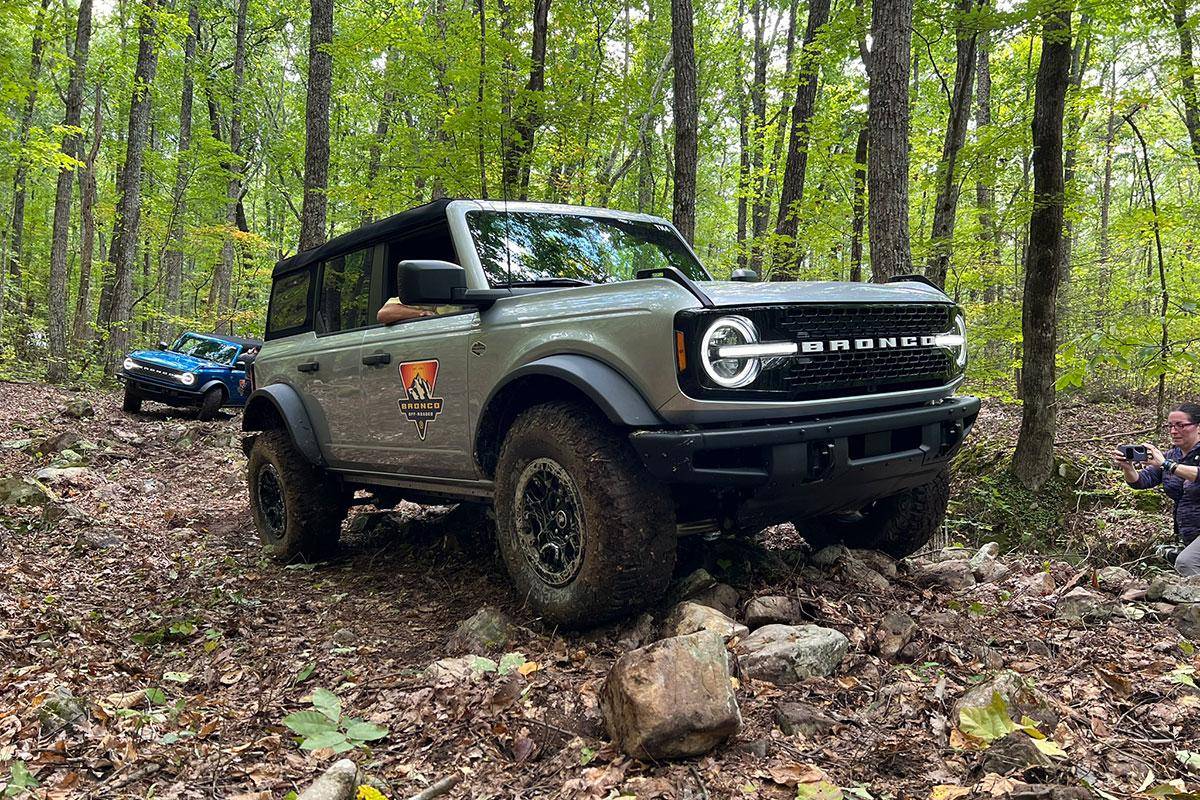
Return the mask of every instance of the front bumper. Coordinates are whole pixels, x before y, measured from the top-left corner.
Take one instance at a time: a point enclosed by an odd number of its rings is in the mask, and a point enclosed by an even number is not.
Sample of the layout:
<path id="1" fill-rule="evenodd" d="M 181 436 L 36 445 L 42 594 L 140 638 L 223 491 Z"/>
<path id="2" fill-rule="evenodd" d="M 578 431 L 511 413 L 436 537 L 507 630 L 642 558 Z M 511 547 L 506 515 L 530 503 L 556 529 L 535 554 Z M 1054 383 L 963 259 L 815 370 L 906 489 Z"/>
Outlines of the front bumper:
<path id="1" fill-rule="evenodd" d="M 116 372 L 116 377 L 119 382 L 134 387 L 139 395 L 147 399 L 174 405 L 195 405 L 200 403 L 202 399 L 199 382 L 191 388 L 180 385 L 169 385 L 148 380 L 139 376 L 129 374 L 122 368 Z"/>
<path id="2" fill-rule="evenodd" d="M 943 469 L 960 447 L 977 416 L 981 401 L 973 396 L 952 397 L 935 404 L 797 422 L 687 430 L 635 431 L 629 440 L 652 475 L 666 484 L 741 490 L 737 513 L 739 524 L 768 524 L 836 511 L 856 509 L 876 499 L 925 483 Z"/>

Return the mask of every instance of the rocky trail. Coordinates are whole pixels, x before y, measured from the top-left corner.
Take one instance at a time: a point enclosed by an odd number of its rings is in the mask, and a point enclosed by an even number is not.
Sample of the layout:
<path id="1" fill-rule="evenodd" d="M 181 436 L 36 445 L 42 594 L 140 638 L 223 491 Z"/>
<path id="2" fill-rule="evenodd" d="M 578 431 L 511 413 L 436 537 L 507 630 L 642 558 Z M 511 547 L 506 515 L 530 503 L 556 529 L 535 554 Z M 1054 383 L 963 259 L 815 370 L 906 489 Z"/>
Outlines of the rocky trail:
<path id="1" fill-rule="evenodd" d="M 4 383 L 0 423 L 0 797 L 188 798 L 490 797 L 653 798 L 1057 798 L 1200 797 L 1199 583 L 1158 571 L 1145 559 L 1122 566 L 1002 552 L 998 546 L 947 548 L 898 563 L 877 553 L 832 548 L 810 553 L 791 525 L 767 531 L 753 542 L 684 542 L 678 579 L 668 599 L 637 619 L 580 634 L 549 630 L 514 597 L 486 535 L 486 521 L 468 509 L 357 510 L 346 525 L 338 558 L 325 563 L 279 566 L 262 558 L 249 517 L 237 417 L 205 422 L 155 408 L 136 418 L 121 413 L 117 395 Z M 980 419 L 981 436 L 1004 428 L 1002 412 Z"/>

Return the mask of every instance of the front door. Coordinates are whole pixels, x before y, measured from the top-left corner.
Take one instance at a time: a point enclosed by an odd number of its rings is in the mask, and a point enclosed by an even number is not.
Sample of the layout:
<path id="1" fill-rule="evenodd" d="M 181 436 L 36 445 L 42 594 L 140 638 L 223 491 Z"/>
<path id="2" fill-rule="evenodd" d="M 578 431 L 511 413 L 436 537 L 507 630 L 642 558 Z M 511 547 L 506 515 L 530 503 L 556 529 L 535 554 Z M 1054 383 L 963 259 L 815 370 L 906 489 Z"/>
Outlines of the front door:
<path id="1" fill-rule="evenodd" d="M 475 478 L 468 410 L 467 353 L 469 334 L 479 328 L 479 312 L 473 309 L 465 312 L 418 318 L 366 331 L 361 344 L 363 407 L 357 446 L 360 461 L 376 465 L 375 469 L 403 475 Z"/>

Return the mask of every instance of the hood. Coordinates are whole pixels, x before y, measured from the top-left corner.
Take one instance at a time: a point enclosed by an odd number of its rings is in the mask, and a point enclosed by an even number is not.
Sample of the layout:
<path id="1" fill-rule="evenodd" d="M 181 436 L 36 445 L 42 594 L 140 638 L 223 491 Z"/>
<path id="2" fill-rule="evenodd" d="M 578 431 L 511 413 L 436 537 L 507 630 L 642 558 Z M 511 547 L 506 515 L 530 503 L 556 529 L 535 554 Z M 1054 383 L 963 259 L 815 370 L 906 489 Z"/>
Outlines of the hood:
<path id="1" fill-rule="evenodd" d="M 141 350 L 129 354 L 131 358 L 155 365 L 167 367 L 183 371 L 195 372 L 207 368 L 219 368 L 223 366 L 189 355 L 171 351 L 157 350 Z"/>
<path id="2" fill-rule="evenodd" d="M 925 284 L 913 281 L 884 284 L 849 282 L 761 282 L 705 281 L 696 284 L 718 307 L 734 306 L 790 304 L 797 303 L 947 303 L 951 302 L 943 292 Z"/>

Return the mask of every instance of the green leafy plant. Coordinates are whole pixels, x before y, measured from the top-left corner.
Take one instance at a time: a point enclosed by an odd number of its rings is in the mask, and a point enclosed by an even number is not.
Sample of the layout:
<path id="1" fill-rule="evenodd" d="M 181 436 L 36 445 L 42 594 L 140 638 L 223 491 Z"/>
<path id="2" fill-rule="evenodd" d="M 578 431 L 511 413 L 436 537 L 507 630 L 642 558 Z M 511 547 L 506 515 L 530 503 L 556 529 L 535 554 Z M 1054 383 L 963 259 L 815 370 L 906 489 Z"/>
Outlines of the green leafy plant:
<path id="1" fill-rule="evenodd" d="M 4 790 L 3 797 L 16 797 L 41 785 L 28 769 L 23 761 L 15 760 L 10 766 L 10 777 Z"/>
<path id="2" fill-rule="evenodd" d="M 306 750 L 329 748 L 338 753 L 365 746 L 367 742 L 378 740 L 388 735 L 386 728 L 363 720 L 342 715 L 342 704 L 338 697 L 326 689 L 317 688 L 311 696 L 312 710 L 299 711 L 289 715 L 282 721 L 289 729 L 303 737 L 300 746 Z"/>
<path id="3" fill-rule="evenodd" d="M 991 700 L 987 706 L 963 708 L 960 712 L 959 729 L 964 733 L 990 744 L 992 742 L 1016 731 L 1022 731 L 1031 737 L 1035 746 L 1043 753 L 1052 757 L 1062 757 L 1067 755 L 1060 745 L 1037 729 L 1035 721 L 1028 717 L 1023 717 L 1019 723 L 1011 718 L 1005 699 L 997 692 L 993 692 Z"/>

